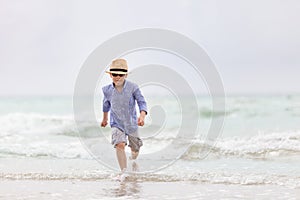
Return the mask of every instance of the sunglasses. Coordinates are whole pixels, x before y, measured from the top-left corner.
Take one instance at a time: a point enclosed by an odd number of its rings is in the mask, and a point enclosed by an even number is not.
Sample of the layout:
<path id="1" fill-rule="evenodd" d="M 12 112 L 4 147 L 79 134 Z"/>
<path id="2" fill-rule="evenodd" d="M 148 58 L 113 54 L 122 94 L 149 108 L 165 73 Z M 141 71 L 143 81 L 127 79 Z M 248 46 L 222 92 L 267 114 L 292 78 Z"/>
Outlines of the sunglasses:
<path id="1" fill-rule="evenodd" d="M 113 78 L 114 77 L 117 77 L 118 76 L 122 77 L 126 74 L 120 74 L 112 73 Z"/>

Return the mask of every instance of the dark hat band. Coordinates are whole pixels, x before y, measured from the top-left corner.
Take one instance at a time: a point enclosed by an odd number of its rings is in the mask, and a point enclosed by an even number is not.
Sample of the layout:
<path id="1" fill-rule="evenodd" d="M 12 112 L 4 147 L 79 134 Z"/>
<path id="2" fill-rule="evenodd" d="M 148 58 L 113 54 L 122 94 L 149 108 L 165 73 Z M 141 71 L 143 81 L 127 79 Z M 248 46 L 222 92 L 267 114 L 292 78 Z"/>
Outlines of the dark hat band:
<path id="1" fill-rule="evenodd" d="M 109 70 L 112 72 L 116 71 L 123 72 L 127 72 L 129 70 L 125 69 L 123 69 L 113 68 Z"/>

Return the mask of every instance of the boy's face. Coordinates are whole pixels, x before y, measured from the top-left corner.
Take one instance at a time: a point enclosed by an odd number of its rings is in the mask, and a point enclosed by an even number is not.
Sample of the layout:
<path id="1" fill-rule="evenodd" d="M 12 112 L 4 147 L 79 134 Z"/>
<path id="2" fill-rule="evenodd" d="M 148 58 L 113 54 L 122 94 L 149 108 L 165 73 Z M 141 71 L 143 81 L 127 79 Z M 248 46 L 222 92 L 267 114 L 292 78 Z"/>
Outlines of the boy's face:
<path id="1" fill-rule="evenodd" d="M 122 86 L 126 77 L 127 77 L 127 74 L 120 74 L 110 73 L 110 77 L 111 77 L 113 82 L 115 85 L 116 86 Z"/>

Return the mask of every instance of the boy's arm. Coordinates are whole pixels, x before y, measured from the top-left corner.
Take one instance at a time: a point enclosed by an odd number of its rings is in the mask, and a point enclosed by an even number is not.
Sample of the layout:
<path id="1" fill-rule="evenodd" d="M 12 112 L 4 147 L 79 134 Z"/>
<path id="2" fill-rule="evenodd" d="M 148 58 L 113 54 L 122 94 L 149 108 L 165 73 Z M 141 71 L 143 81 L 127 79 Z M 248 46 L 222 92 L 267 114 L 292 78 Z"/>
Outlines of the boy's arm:
<path id="1" fill-rule="evenodd" d="M 138 124 L 139 126 L 143 126 L 144 124 L 145 117 L 147 114 L 147 104 L 139 88 L 137 88 L 134 93 L 135 100 L 136 100 L 139 107 L 140 113 L 140 115 L 138 119 Z"/>
<path id="2" fill-rule="evenodd" d="M 103 112 L 103 118 L 101 123 L 101 127 L 105 127 L 108 123 L 108 112 Z"/>
<path id="3" fill-rule="evenodd" d="M 145 113 L 143 114 L 147 115 L 147 104 L 144 97 L 141 92 L 139 88 L 137 88 L 133 94 L 135 99 L 137 102 L 140 112 L 141 114 L 144 110 Z"/>

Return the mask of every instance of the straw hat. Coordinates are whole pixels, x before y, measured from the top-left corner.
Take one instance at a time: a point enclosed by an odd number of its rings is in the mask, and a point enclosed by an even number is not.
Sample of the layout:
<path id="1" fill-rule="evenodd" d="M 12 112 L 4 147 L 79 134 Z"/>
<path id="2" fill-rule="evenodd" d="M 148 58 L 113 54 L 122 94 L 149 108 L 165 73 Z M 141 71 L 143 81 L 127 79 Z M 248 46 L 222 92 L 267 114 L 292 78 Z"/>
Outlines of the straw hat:
<path id="1" fill-rule="evenodd" d="M 123 74 L 128 74 L 128 68 L 127 63 L 125 59 L 115 59 L 117 60 L 113 60 L 111 65 L 110 66 L 109 71 L 106 71 L 106 73 L 110 73 Z"/>

